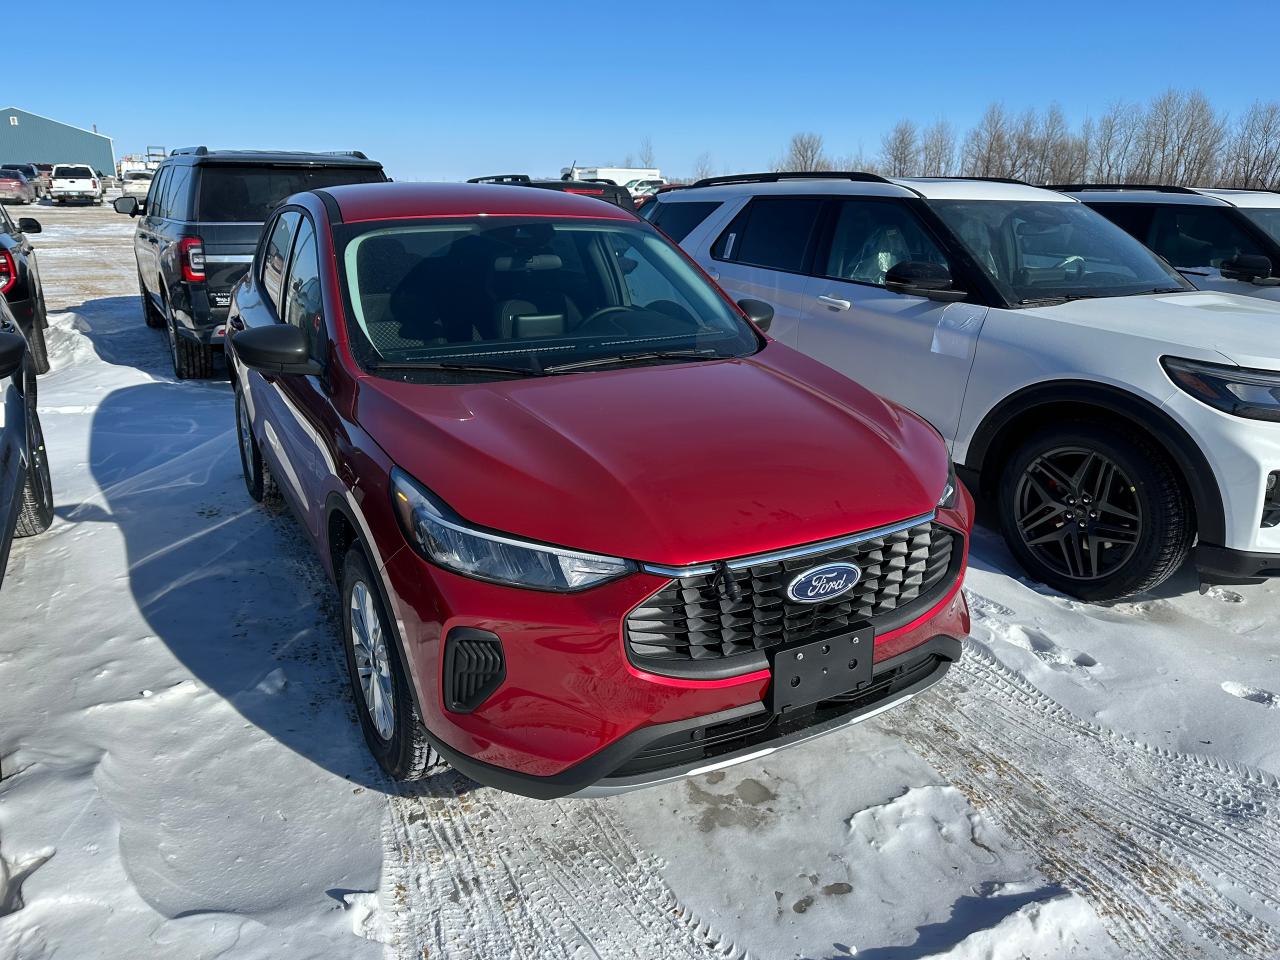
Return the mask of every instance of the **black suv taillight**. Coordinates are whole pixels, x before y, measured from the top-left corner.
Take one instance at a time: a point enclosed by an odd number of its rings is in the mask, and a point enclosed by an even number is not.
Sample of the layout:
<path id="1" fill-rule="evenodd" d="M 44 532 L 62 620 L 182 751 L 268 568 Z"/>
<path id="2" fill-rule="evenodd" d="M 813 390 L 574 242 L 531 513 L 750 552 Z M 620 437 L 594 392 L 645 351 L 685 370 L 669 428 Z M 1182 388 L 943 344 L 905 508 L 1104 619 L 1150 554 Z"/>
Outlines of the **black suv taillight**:
<path id="1" fill-rule="evenodd" d="M 181 240 L 180 245 L 180 258 L 184 280 L 192 282 L 202 282 L 206 279 L 205 274 L 205 256 L 202 240 L 198 237 L 188 237 Z"/>
<path id="2" fill-rule="evenodd" d="M 17 268 L 13 256 L 6 250 L 0 249 L 0 294 L 5 294 L 16 284 L 17 276 Z"/>
<path id="3" fill-rule="evenodd" d="M 468 627 L 456 627 L 449 632 L 446 640 L 443 669 L 443 697 L 446 708 L 452 712 L 467 713 L 476 709 L 498 688 L 505 678 L 505 662 L 501 642 L 498 636 L 490 632 Z"/>

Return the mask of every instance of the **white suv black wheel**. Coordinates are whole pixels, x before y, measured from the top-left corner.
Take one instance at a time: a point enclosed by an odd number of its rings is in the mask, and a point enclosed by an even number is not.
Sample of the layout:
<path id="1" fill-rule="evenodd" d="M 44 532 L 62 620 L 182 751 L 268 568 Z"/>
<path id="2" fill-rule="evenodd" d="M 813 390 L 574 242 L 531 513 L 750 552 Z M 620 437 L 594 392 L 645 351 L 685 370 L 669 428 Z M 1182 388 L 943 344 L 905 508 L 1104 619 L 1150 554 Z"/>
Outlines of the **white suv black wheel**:
<path id="1" fill-rule="evenodd" d="M 1165 581 L 1186 559 L 1194 532 L 1189 500 L 1167 455 L 1136 432 L 1091 422 L 1073 422 L 1037 430 L 1012 455 L 999 482 L 998 506 L 1005 539 L 1014 555 L 1033 576 L 1057 590 L 1091 601 L 1117 600 L 1150 589 Z"/>

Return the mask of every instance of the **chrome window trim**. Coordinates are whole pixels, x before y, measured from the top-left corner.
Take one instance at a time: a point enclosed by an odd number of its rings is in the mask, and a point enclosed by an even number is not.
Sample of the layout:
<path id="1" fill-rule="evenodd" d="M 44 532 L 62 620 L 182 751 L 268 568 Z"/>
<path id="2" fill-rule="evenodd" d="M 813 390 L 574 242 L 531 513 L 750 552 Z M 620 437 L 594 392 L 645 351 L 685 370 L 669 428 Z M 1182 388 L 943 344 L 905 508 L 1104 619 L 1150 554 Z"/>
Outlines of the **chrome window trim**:
<path id="1" fill-rule="evenodd" d="M 892 524 L 833 539 L 792 548 L 734 559 L 726 562 L 730 570 L 742 570 L 757 564 L 789 560 L 826 552 L 901 532 L 923 524 L 933 522 L 936 518 L 936 510 L 926 514 Z M 641 563 L 642 572 L 675 579 L 686 577 L 710 575 L 718 572 L 719 564 L 714 563 L 700 564 L 681 567 Z"/>

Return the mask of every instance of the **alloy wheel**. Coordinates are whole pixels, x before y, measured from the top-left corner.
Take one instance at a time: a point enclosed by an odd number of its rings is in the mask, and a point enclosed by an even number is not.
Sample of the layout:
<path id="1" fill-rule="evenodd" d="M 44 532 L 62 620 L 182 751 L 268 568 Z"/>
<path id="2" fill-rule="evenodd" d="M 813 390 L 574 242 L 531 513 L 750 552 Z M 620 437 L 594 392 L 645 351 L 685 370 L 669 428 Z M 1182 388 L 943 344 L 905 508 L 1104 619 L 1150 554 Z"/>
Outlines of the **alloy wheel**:
<path id="1" fill-rule="evenodd" d="M 1134 555 L 1145 529 L 1143 506 L 1132 480 L 1111 458 L 1084 446 L 1062 446 L 1036 456 L 1018 480 L 1014 498 L 1014 518 L 1021 541 L 1049 568 L 1068 578 L 1081 581 L 1100 580 L 1113 574 Z"/>
<path id="2" fill-rule="evenodd" d="M 387 742 L 393 737 L 395 726 L 395 714 L 391 668 L 385 635 L 374 599 L 367 585 L 358 579 L 352 586 L 349 602 L 349 612 L 353 650 L 364 705 L 380 737 Z"/>

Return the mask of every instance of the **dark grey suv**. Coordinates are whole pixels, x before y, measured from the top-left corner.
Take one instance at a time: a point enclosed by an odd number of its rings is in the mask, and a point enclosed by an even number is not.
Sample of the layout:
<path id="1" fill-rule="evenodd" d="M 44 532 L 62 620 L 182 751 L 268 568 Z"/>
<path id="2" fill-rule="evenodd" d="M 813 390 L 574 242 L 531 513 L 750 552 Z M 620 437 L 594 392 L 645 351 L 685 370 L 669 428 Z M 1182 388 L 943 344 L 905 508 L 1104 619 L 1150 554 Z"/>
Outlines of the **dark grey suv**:
<path id="1" fill-rule="evenodd" d="M 386 181 L 382 166 L 359 152 L 335 153 L 212 151 L 202 146 L 175 151 L 159 168 L 145 200 L 122 196 L 113 203 L 117 212 L 139 218 L 134 241 L 144 318 L 149 326 L 167 328 L 175 373 L 181 379 L 210 376 L 214 352 L 222 346 L 232 288 L 251 264 L 262 225 L 276 205 L 296 192 L 344 184 Z"/>

